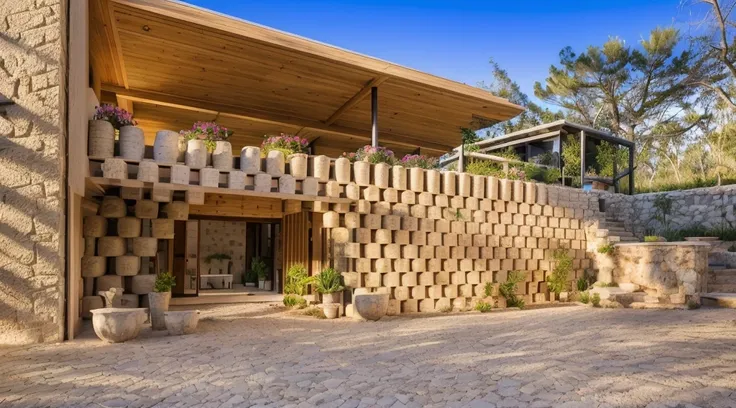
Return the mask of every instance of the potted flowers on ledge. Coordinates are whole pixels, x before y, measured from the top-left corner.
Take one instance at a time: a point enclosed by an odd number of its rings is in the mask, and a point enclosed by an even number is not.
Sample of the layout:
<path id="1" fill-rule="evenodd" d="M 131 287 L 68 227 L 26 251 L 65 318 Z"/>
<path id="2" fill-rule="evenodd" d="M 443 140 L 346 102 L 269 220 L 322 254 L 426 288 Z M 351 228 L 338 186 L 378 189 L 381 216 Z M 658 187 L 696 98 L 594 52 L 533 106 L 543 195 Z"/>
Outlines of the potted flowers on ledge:
<path id="1" fill-rule="evenodd" d="M 154 284 L 154 292 L 148 293 L 149 301 L 149 306 L 152 326 L 153 330 L 163 330 L 166 328 L 164 314 L 168 310 L 171 297 L 171 291 L 176 283 L 175 277 L 169 272 L 165 272 L 157 274 Z"/>
<path id="2" fill-rule="evenodd" d="M 121 156 L 127 159 L 142 160 L 145 147 L 143 131 L 136 127 L 137 123 L 132 117 L 132 114 L 121 108 L 108 104 L 104 104 L 96 108 L 93 120 L 89 120 L 89 145 L 88 152 L 90 156 L 104 158 L 110 158 L 114 156 L 114 150 L 116 131 L 120 133 L 120 140 Z"/>
<path id="3" fill-rule="evenodd" d="M 228 140 L 232 132 L 214 122 L 197 122 L 188 130 L 183 130 L 179 133 L 187 142 L 187 148 L 185 156 L 185 161 L 186 165 L 192 168 L 199 169 L 206 167 L 209 161 L 210 155 L 213 167 L 222 170 L 228 170 L 232 169 L 233 160 L 231 143 Z"/>
<path id="4" fill-rule="evenodd" d="M 251 269 L 252 273 L 256 275 L 258 279 L 258 288 L 264 290 L 271 291 L 271 281 L 268 281 L 268 270 L 266 265 L 264 261 L 259 257 L 254 257 L 251 263 Z"/>
<path id="5" fill-rule="evenodd" d="M 399 162 L 403 167 L 410 168 L 435 169 L 438 167 L 439 162 L 437 158 L 427 156 L 423 155 L 407 154 Z"/>
<path id="6" fill-rule="evenodd" d="M 261 154 L 267 158 L 267 173 L 274 174 L 283 173 L 286 161 L 288 161 L 290 166 L 290 174 L 296 179 L 303 179 L 307 176 L 308 161 L 308 157 L 306 153 L 309 142 L 306 138 L 281 133 L 279 136 L 270 136 L 265 138 L 261 146 Z"/>

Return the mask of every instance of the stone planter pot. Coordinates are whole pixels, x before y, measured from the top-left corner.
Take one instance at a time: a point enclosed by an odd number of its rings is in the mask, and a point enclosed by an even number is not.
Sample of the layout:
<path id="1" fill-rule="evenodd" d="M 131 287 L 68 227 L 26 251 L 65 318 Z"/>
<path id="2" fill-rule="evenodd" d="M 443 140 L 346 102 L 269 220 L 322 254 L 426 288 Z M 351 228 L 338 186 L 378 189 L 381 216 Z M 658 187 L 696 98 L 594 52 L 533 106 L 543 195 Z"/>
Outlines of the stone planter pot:
<path id="1" fill-rule="evenodd" d="M 285 172 L 285 158 L 283 152 L 275 150 L 271 150 L 273 151 L 269 151 L 266 160 L 266 172 L 272 176 L 277 177 L 281 177 Z"/>
<path id="2" fill-rule="evenodd" d="M 334 170 L 335 172 L 335 179 L 338 183 L 343 184 L 348 184 L 351 180 L 351 165 L 350 161 L 346 158 L 339 158 L 335 160 Z"/>
<path id="3" fill-rule="evenodd" d="M 188 140 L 184 137 L 180 135 L 179 135 L 177 144 L 178 148 L 177 159 L 175 160 L 179 163 L 184 162 L 187 149 L 187 144 Z"/>
<path id="4" fill-rule="evenodd" d="M 323 304 L 323 310 L 324 314 L 327 319 L 333 319 L 338 318 L 339 308 L 340 305 L 335 303 L 331 303 L 327 304 Z"/>
<path id="5" fill-rule="evenodd" d="M 328 156 L 320 155 L 313 157 L 313 172 L 312 176 L 321 182 L 326 182 L 329 180 L 330 172 L 330 160 Z"/>
<path id="6" fill-rule="evenodd" d="M 156 133 L 153 150 L 154 152 L 154 160 L 157 162 L 171 164 L 175 163 L 179 156 L 180 134 L 169 130 L 161 130 Z"/>
<path id="7" fill-rule="evenodd" d="M 231 170 L 233 167 L 233 161 L 232 146 L 230 142 L 224 141 L 216 141 L 216 146 L 214 151 L 212 154 L 212 164 L 214 168 L 222 170 Z"/>
<path id="8" fill-rule="evenodd" d="M 407 186 L 407 171 L 405 167 L 398 165 L 392 166 L 392 182 L 391 186 L 398 190 L 406 190 Z"/>
<path id="9" fill-rule="evenodd" d="M 110 122 L 102 120 L 90 120 L 88 126 L 88 152 L 90 157 L 110 158 L 114 157 L 115 130 Z"/>
<path id="10" fill-rule="evenodd" d="M 298 153 L 289 156 L 290 171 L 290 175 L 294 177 L 294 179 L 299 180 L 303 180 L 307 177 L 308 161 L 308 157 L 306 154 Z"/>
<path id="11" fill-rule="evenodd" d="M 185 163 L 189 168 L 200 169 L 206 167 L 207 163 L 207 149 L 204 140 L 194 139 L 187 141 L 187 149 L 185 155 Z"/>
<path id="12" fill-rule="evenodd" d="M 379 163 L 374 166 L 374 185 L 379 188 L 384 189 L 389 188 L 389 183 L 391 166 L 385 163 Z"/>
<path id="13" fill-rule="evenodd" d="M 140 332 L 142 325 L 146 319 L 145 309 L 141 308 L 105 308 L 91 310 L 94 331 L 101 340 L 111 343 L 115 343 L 124 342 L 136 338 Z"/>
<path id="14" fill-rule="evenodd" d="M 454 196 L 456 193 L 456 189 L 457 173 L 453 171 L 442 172 L 442 191 L 444 195 L 450 196 Z"/>
<path id="15" fill-rule="evenodd" d="M 144 158 L 145 150 L 145 140 L 143 130 L 135 126 L 124 126 L 120 128 L 119 135 L 120 156 L 126 159 L 137 160 L 141 160 Z"/>
<path id="16" fill-rule="evenodd" d="M 169 335 L 182 335 L 194 333 L 198 324 L 199 314 L 198 309 L 193 311 L 173 311 L 165 312 L 164 315 L 165 325 Z"/>
<path id="17" fill-rule="evenodd" d="M 171 297 L 171 291 L 167 292 L 154 292 L 148 293 L 150 314 L 151 322 L 153 330 L 166 330 L 165 318 L 165 314 L 168 310 Z"/>
<path id="18" fill-rule="evenodd" d="M 256 147 L 252 147 L 248 146 L 242 148 L 240 156 L 240 166 L 242 171 L 248 175 L 252 175 L 261 172 L 261 157 L 260 148 Z"/>
<path id="19" fill-rule="evenodd" d="M 354 318 L 360 320 L 369 320 L 376 321 L 385 316 L 388 310 L 389 293 L 367 293 L 365 294 L 355 294 L 353 302 Z"/>
<path id="20" fill-rule="evenodd" d="M 409 187 L 411 191 L 418 192 L 424 192 L 424 175 L 425 171 L 421 168 L 409 168 Z"/>
<path id="21" fill-rule="evenodd" d="M 441 180 L 441 176 L 439 171 L 431 169 L 426 171 L 426 186 L 427 192 L 434 194 L 439 194 L 440 192 Z"/>
<path id="22" fill-rule="evenodd" d="M 513 183 L 513 198 L 512 196 L 513 201 L 514 201 L 518 203 L 524 202 L 524 182 L 520 180 L 514 180 Z"/>
<path id="23" fill-rule="evenodd" d="M 367 162 L 363 161 L 356 161 L 353 165 L 353 174 L 355 182 L 360 186 L 366 186 L 370 185 L 370 172 L 371 164 Z"/>
<path id="24" fill-rule="evenodd" d="M 340 304 L 342 299 L 342 292 L 336 292 L 332 293 L 323 293 L 322 296 L 322 303 L 325 304 Z"/>

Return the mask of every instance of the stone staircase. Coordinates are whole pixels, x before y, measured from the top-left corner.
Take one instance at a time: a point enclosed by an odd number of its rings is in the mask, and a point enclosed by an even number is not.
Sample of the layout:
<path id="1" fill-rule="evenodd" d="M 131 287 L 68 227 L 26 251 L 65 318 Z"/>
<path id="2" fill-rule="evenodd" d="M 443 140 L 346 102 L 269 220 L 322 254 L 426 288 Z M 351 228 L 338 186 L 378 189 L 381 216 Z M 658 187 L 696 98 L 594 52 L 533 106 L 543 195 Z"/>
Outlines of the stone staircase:
<path id="1" fill-rule="evenodd" d="M 599 224 L 599 231 L 606 231 L 608 242 L 613 243 L 639 242 L 640 240 L 631 233 L 625 229 L 623 222 L 607 218 Z"/>
<path id="2" fill-rule="evenodd" d="M 731 268 L 721 264 L 710 264 L 709 266 L 707 287 L 708 293 L 701 295 L 702 304 L 710 306 L 717 306 L 731 308 L 736 308 L 736 268 Z"/>

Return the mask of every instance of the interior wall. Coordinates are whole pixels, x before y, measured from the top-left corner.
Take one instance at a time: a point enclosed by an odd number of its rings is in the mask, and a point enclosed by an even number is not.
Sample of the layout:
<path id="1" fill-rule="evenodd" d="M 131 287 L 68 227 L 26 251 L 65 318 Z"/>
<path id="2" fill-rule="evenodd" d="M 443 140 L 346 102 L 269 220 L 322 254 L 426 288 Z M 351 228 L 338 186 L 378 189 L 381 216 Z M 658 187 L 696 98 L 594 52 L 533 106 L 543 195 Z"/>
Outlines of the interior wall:
<path id="1" fill-rule="evenodd" d="M 200 275 L 208 274 L 212 266 L 204 261 L 207 256 L 217 253 L 221 253 L 228 254 L 232 259 L 232 265 L 233 284 L 242 284 L 246 265 L 246 222 L 236 221 L 200 220 Z"/>

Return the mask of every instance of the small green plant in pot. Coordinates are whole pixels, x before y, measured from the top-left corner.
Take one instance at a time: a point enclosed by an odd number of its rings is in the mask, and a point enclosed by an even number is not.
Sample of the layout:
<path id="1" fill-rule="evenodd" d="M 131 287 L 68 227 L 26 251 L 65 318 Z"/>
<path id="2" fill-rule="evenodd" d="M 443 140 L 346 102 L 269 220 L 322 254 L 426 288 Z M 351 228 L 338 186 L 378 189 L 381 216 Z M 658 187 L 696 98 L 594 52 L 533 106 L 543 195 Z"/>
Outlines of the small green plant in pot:
<path id="1" fill-rule="evenodd" d="M 176 284 L 176 278 L 169 272 L 158 273 L 155 279 L 153 287 L 153 292 L 148 293 L 149 301 L 150 318 L 153 330 L 164 330 L 166 329 L 164 316 L 166 311 L 168 311 L 171 295 L 171 290 Z"/>
<path id="2" fill-rule="evenodd" d="M 342 292 L 344 289 L 341 273 L 337 272 L 334 268 L 326 268 L 319 274 L 315 276 L 314 283 L 315 290 L 322 295 L 322 304 L 333 303 L 340 303 Z"/>
<path id="3" fill-rule="evenodd" d="M 268 274 L 268 270 L 266 265 L 264 261 L 259 257 L 254 257 L 251 263 L 251 270 L 258 278 L 259 289 L 267 290 L 271 290 L 270 285 L 270 281 L 267 280 Z"/>

